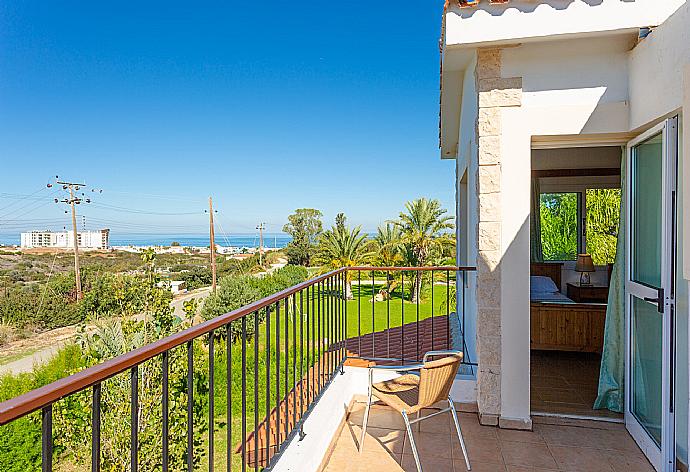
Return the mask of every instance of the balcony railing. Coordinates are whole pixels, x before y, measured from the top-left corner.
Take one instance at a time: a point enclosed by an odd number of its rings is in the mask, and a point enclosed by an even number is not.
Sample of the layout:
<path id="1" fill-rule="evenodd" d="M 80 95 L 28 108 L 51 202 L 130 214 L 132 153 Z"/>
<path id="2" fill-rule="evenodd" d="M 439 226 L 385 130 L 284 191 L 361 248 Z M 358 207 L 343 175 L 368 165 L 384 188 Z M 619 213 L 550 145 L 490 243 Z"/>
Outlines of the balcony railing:
<path id="1" fill-rule="evenodd" d="M 208 469 L 213 472 L 215 461 L 215 381 L 216 343 L 223 347 L 227 381 L 225 387 L 226 411 L 226 470 L 271 469 L 291 439 L 303 435 L 304 422 L 326 388 L 347 362 L 355 365 L 373 360 L 380 362 L 419 362 L 427 350 L 452 348 L 451 312 L 458 313 L 460 326 L 464 327 L 464 309 L 452 310 L 452 300 L 464 301 L 464 276 L 472 267 L 353 267 L 338 269 L 74 374 L 0 404 L 0 427 L 39 410 L 42 430 L 41 460 L 43 472 L 53 471 L 53 441 L 57 433 L 53 427 L 54 406 L 61 400 L 91 390 L 90 434 L 92 471 L 101 469 L 102 386 L 114 376 L 129 376 L 129 471 L 139 470 L 140 394 L 145 383 L 139 369 L 144 363 L 155 362 L 161 374 L 160 470 L 168 471 L 171 441 L 186 441 L 184 457 L 186 468 L 191 472 L 200 462 L 194 456 L 197 427 L 194 422 L 195 368 L 194 341 L 203 342 L 208 356 Z M 170 370 L 172 355 L 179 356 L 181 349 L 186 355 L 186 439 L 171 436 Z M 240 372 L 240 394 L 233 393 L 232 382 L 238 368 Z M 422 288 L 424 282 L 430 292 L 422 302 Z M 396 290 L 401 294 L 398 298 L 392 297 Z"/>

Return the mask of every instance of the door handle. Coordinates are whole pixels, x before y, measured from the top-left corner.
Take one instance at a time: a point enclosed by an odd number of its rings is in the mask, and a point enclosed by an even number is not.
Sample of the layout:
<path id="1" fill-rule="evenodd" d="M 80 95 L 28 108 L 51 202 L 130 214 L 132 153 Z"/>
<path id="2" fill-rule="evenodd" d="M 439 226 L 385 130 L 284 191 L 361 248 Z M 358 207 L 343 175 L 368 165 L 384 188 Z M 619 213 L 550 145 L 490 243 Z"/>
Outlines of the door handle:
<path id="1" fill-rule="evenodd" d="M 664 313 L 664 289 L 662 288 L 658 288 L 657 291 L 657 296 L 656 298 L 648 297 L 644 297 L 643 300 L 648 302 L 657 304 L 657 309 L 659 313 Z"/>

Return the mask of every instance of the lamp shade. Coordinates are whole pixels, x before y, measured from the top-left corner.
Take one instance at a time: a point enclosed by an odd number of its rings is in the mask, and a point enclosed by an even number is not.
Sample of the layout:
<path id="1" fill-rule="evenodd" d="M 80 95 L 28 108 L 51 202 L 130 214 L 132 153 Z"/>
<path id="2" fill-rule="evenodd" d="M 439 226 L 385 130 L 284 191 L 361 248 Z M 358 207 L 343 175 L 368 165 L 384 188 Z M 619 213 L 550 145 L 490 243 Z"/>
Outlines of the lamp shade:
<path id="1" fill-rule="evenodd" d="M 580 272 L 594 272 L 595 270 L 593 262 L 591 255 L 587 254 L 578 254 L 575 269 L 575 271 Z"/>

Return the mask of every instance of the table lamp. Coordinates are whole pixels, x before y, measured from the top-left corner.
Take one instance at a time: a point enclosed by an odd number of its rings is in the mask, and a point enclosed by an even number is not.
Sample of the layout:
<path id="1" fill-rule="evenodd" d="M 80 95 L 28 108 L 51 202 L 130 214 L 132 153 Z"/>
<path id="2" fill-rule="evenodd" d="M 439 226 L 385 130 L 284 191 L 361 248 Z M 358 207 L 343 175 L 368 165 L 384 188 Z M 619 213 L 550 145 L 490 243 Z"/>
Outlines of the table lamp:
<path id="1" fill-rule="evenodd" d="M 591 255 L 587 254 L 578 254 L 576 263 L 575 270 L 576 271 L 581 273 L 580 280 L 580 286 L 591 286 L 590 277 L 589 273 L 595 271 L 593 261 Z"/>

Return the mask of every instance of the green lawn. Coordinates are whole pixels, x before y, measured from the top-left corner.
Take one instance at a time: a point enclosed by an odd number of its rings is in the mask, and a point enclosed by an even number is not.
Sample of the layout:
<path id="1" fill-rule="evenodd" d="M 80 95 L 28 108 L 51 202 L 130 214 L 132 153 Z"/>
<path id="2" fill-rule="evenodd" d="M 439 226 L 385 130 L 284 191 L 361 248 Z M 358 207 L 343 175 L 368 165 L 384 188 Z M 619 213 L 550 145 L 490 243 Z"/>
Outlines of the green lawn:
<path id="1" fill-rule="evenodd" d="M 430 285 L 426 286 L 419 304 L 409 302 L 409 290 L 406 290 L 406 300 L 402 302 L 399 290 L 394 292 L 390 300 L 373 303 L 374 323 L 372 327 L 372 285 L 363 283 L 361 287 L 353 284 L 353 300 L 347 300 L 348 337 L 386 330 L 390 316 L 390 327 L 401 326 L 404 306 L 404 319 L 407 324 L 417 320 L 417 306 L 420 320 L 430 317 L 433 309 L 435 316 L 446 314 L 446 284 L 433 286 L 433 306 Z M 296 311 L 292 310 L 292 301 L 288 301 L 288 311 L 282 303 L 280 313 L 281 379 L 279 383 L 279 394 L 282 398 L 286 394 L 284 379 L 288 376 L 288 391 L 293 386 L 293 359 L 295 355 L 295 380 L 300 379 L 300 357 L 304 356 L 301 372 L 306 372 L 315 359 L 313 352 L 315 346 L 311 332 L 318 332 L 318 322 L 313 313 L 319 313 L 317 297 L 309 298 L 310 355 L 307 355 L 307 296 L 303 294 L 301 311 L 299 295 L 295 300 Z M 276 358 L 275 353 L 277 316 L 273 310 L 269 333 L 270 355 L 266 356 L 267 337 L 265 321 L 259 324 L 258 399 L 259 422 L 265 417 L 266 397 L 270 398 L 271 407 L 276 404 Z M 225 392 L 226 386 L 224 345 L 219 344 L 216 362 L 215 409 L 215 421 L 217 430 L 214 435 L 214 464 L 216 470 L 224 470 L 227 458 L 225 445 L 227 436 Z M 233 345 L 233 373 L 232 386 L 233 396 L 232 441 L 233 449 L 241 440 L 241 385 L 242 359 L 241 340 Z M 250 338 L 247 343 L 246 355 L 247 375 L 247 434 L 253 430 L 254 416 L 254 343 Z M 324 296 L 321 303 L 322 338 L 328 337 L 323 331 L 329 332 L 326 313 L 335 313 L 338 302 L 343 307 L 343 301 L 334 297 L 329 304 Z M 266 392 L 266 378 L 267 356 L 270 361 L 270 384 L 268 396 Z M 233 454 L 233 470 L 241 468 L 241 458 L 239 454 Z M 207 470 L 210 458 L 206 454 L 200 466 L 200 470 Z M 304 353 L 299 349 L 300 331 L 300 317 L 302 322 L 302 338 Z M 374 285 L 374 294 L 384 287 L 384 281 Z M 208 436 L 204 435 L 204 446 L 208 452 Z M 357 324 L 358 318 L 361 322 L 359 331 Z M 284 344 L 287 338 L 287 349 Z M 285 331 L 287 325 L 287 337 Z"/>
<path id="2" fill-rule="evenodd" d="M 434 316 L 446 315 L 448 310 L 455 311 L 454 307 L 447 307 L 446 301 L 447 297 L 446 284 L 433 286 L 433 305 L 431 287 L 427 286 L 423 291 L 422 298 L 418 304 L 409 301 L 409 290 L 406 289 L 404 302 L 398 289 L 394 291 L 388 301 L 373 301 L 371 283 L 352 286 L 354 299 L 347 302 L 347 333 L 349 338 L 373 332 L 383 331 L 389 327 L 397 327 L 402 325 L 431 317 L 433 311 Z M 384 287 L 384 283 L 374 285 L 374 293 L 378 293 Z"/>

